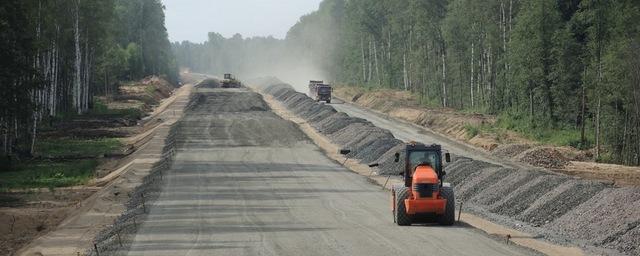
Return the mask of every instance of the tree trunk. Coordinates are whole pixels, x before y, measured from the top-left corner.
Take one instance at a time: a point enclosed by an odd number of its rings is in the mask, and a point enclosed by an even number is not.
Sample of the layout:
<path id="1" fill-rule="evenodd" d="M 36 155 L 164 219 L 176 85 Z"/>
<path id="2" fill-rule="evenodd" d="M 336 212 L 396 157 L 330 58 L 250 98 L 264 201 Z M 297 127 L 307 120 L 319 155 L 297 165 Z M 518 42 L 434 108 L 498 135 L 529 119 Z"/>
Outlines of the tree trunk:
<path id="1" fill-rule="evenodd" d="M 510 25 L 511 19 L 509 15 L 509 19 L 507 22 L 507 17 L 505 13 L 505 9 L 504 2 L 501 2 L 501 7 L 503 22 L 504 22 L 502 27 L 503 51 L 505 56 L 504 59 L 504 73 L 503 71 L 504 77 L 503 76 L 504 82 L 505 89 L 506 88 L 510 88 L 509 67 L 509 55 L 507 43 L 507 26 L 509 26 L 509 30 L 511 30 L 511 23 Z M 509 14 L 511 16 L 512 1 L 510 1 Z"/>
<path id="2" fill-rule="evenodd" d="M 382 85 L 381 84 L 381 80 L 379 70 L 379 66 L 377 48 L 377 43 L 378 42 L 374 41 L 373 48 L 374 52 L 375 70 L 376 77 L 378 81 L 378 86 Z"/>
<path id="3" fill-rule="evenodd" d="M 30 151 L 31 155 L 34 155 L 35 153 L 35 148 L 37 133 L 38 115 L 36 110 L 33 115 L 33 123 L 32 134 L 32 138 L 31 142 Z"/>
<path id="4" fill-rule="evenodd" d="M 586 91 L 585 86 L 583 83 L 582 90 L 581 110 L 580 114 L 581 138 L 581 143 L 583 147 L 586 146 L 586 137 L 585 133 L 586 123 Z"/>
<path id="5" fill-rule="evenodd" d="M 404 90 L 407 91 L 408 91 L 408 79 L 407 68 L 406 53 L 403 53 L 403 78 Z"/>
<path id="6" fill-rule="evenodd" d="M 600 158 L 600 142 L 601 144 L 600 137 L 600 129 L 601 109 L 601 99 L 599 95 L 598 96 L 598 100 L 596 112 L 596 123 L 595 127 L 596 131 L 596 139 L 595 137 L 596 144 L 596 155 L 595 153 L 596 160 L 599 160 Z"/>
<path id="7" fill-rule="evenodd" d="M 509 34 L 510 36 L 512 31 L 513 17 L 513 0 L 510 0 L 509 13 L 509 23 L 508 21 L 509 29 Z"/>
<path id="8" fill-rule="evenodd" d="M 529 93 L 529 106 L 530 118 L 530 122 L 533 126 L 535 118 L 534 117 L 534 100 L 533 91 L 531 85 L 531 81 L 529 81 L 530 86 Z"/>
<path id="9" fill-rule="evenodd" d="M 366 67 L 366 63 L 364 47 L 364 40 L 365 39 L 361 38 L 361 47 L 362 63 L 363 81 L 363 83 L 366 83 L 367 81 Z"/>
<path id="10" fill-rule="evenodd" d="M 475 71 L 474 72 L 475 61 L 474 57 L 475 51 L 475 44 L 472 40 L 471 47 L 471 73 L 470 75 L 471 79 L 470 86 L 471 106 L 472 108 L 475 107 L 474 96 L 474 89 L 475 83 L 474 85 Z"/>
<path id="11" fill-rule="evenodd" d="M 369 40 L 368 47 L 368 76 L 367 81 L 371 81 L 372 80 L 373 70 L 373 59 L 370 57 L 373 55 L 373 51 L 372 42 L 373 41 Z"/>
<path id="12" fill-rule="evenodd" d="M 78 114 L 82 114 L 81 105 L 81 96 L 82 98 L 81 89 L 82 78 L 81 76 L 82 68 L 81 61 L 82 59 L 80 47 L 80 36 L 79 25 L 80 7 L 79 9 L 80 0 L 77 0 L 76 3 L 75 22 L 74 27 L 74 33 L 75 39 L 74 37 L 75 55 L 75 77 L 73 94 L 73 98 L 75 110 Z"/>
<path id="13" fill-rule="evenodd" d="M 4 117 L 0 117 L 0 132 L 2 132 L 3 140 L 3 155 L 8 155 L 7 149 L 8 141 L 8 125 L 6 121 L 5 123 L 5 119 Z"/>
<path id="14" fill-rule="evenodd" d="M 622 145 L 620 154 L 621 156 L 621 161 L 624 165 L 628 165 L 629 155 L 630 150 L 627 149 L 629 121 L 629 113 L 628 109 L 625 110 L 624 121 L 624 126 L 622 140 Z"/>
<path id="15" fill-rule="evenodd" d="M 388 62 L 391 63 L 392 51 L 392 45 L 391 34 L 391 30 L 389 30 L 388 33 Z"/>
<path id="16" fill-rule="evenodd" d="M 447 97 L 447 85 L 446 78 L 447 80 L 446 69 L 446 52 L 443 46 L 442 53 L 442 99 L 443 107 L 447 108 L 446 107 L 448 106 Z"/>

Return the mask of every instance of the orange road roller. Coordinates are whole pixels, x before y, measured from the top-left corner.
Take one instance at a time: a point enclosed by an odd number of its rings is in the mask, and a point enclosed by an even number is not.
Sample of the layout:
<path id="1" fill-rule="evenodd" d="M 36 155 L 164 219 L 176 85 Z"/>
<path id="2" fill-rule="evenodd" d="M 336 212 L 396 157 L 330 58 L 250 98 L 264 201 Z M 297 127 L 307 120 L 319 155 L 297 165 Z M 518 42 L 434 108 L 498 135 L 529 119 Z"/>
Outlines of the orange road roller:
<path id="1" fill-rule="evenodd" d="M 443 158 L 442 149 L 440 145 L 427 145 L 416 143 L 411 143 L 406 146 L 404 157 L 405 157 L 405 165 L 404 170 L 401 174 L 404 178 L 404 185 L 393 186 L 391 191 L 393 219 L 395 223 L 401 226 L 406 226 L 415 223 L 431 223 L 435 222 L 444 225 L 453 225 L 455 221 L 455 200 L 453 187 L 449 184 L 443 182 L 446 175 L 443 166 L 443 161 L 450 162 L 451 158 L 449 153 L 445 153 Z M 401 154 L 396 152 L 395 157 L 395 162 L 399 162 Z"/>

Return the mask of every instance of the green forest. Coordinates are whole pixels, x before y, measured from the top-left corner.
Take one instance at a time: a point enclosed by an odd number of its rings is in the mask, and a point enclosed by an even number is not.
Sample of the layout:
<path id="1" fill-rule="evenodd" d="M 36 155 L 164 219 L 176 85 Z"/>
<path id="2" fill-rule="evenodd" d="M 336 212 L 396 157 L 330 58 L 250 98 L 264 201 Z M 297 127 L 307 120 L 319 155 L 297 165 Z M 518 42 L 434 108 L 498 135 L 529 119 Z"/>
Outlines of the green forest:
<path id="1" fill-rule="evenodd" d="M 243 38 L 239 35 L 226 39 L 212 32 L 208 41 L 202 44 L 184 42 L 173 45 L 179 64 L 197 71 L 215 73 L 229 71 L 248 74 L 258 66 L 279 64 L 302 65 L 301 60 L 311 63 L 335 83 L 372 88 L 387 88 L 411 91 L 427 106 L 450 108 L 466 111 L 496 115 L 500 125 L 512 130 L 538 137 L 551 133 L 566 134 L 564 144 L 582 149 L 593 149 L 597 161 L 640 166 L 640 2 L 632 0 L 609 1 L 605 0 L 483 0 L 324 0 L 317 11 L 302 17 L 283 40 L 268 38 Z"/>
<path id="2" fill-rule="evenodd" d="M 0 4 L 0 77 L 0 155 L 11 155 L 21 151 L 33 151 L 33 146 L 36 142 L 38 126 L 53 119 L 71 115 L 84 115 L 94 107 L 94 96 L 117 93 L 119 81 L 136 80 L 151 75 L 159 75 L 177 83 L 178 70 L 164 23 L 164 7 L 160 0 L 62 0 L 58 1 L 36 0 L 2 0 Z"/>

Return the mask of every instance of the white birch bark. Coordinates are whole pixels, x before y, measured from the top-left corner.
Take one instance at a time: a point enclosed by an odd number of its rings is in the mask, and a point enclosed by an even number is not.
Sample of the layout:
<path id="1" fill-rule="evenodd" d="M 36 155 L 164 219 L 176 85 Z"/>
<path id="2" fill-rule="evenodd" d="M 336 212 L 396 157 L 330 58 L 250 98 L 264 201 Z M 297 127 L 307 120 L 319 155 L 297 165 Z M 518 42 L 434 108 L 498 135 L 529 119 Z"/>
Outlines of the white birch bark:
<path id="1" fill-rule="evenodd" d="M 368 76 L 367 81 L 371 81 L 372 80 L 373 70 L 373 60 L 371 57 L 373 52 L 372 47 L 372 42 L 373 41 L 369 40 L 368 47 Z"/>
<path id="2" fill-rule="evenodd" d="M 446 107 L 448 106 L 447 97 L 447 87 L 446 78 L 447 80 L 446 71 L 446 53 L 443 46 L 442 55 L 442 99 L 443 107 L 447 108 Z"/>
<path id="3" fill-rule="evenodd" d="M 378 85 L 381 85 L 381 80 L 379 70 L 378 54 L 377 51 L 377 43 L 375 40 L 373 46 L 374 51 L 375 69 L 375 71 L 376 77 L 378 81 Z"/>
<path id="4" fill-rule="evenodd" d="M 81 105 L 81 85 L 82 81 L 81 72 L 82 65 L 81 61 L 82 59 L 80 45 L 79 17 L 80 13 L 79 4 L 80 6 L 80 0 L 76 0 L 76 5 L 74 30 L 75 62 L 75 66 L 74 75 L 73 98 L 75 110 L 78 114 L 82 114 Z"/>
<path id="5" fill-rule="evenodd" d="M 471 47 L 471 75 L 470 90 L 471 102 L 471 106 L 474 107 L 475 106 L 474 97 L 474 89 L 475 83 L 474 85 L 475 74 L 474 70 L 475 62 L 474 55 L 475 57 L 475 44 L 472 40 Z"/>
<path id="6" fill-rule="evenodd" d="M 408 89 L 408 79 L 407 68 L 406 53 L 403 53 L 403 78 L 404 90 L 407 91 Z"/>
<path id="7" fill-rule="evenodd" d="M 364 82 L 366 83 L 367 78 L 366 71 L 366 62 L 364 48 L 364 40 L 365 39 L 361 38 L 361 47 L 362 63 L 363 81 Z"/>
<path id="8" fill-rule="evenodd" d="M 391 62 L 392 52 L 391 54 L 392 50 L 392 45 L 391 34 L 391 30 L 389 30 L 388 33 L 388 62 Z"/>

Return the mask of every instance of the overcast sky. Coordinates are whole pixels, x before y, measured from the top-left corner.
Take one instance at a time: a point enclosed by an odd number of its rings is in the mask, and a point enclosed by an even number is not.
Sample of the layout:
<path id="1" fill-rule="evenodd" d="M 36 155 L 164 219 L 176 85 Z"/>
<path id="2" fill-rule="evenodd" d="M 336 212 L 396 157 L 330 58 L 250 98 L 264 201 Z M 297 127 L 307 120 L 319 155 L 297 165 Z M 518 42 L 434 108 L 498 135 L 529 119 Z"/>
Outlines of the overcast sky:
<path id="1" fill-rule="evenodd" d="M 207 32 L 217 32 L 226 37 L 230 37 L 237 33 L 241 33 L 244 37 L 263 36 L 273 36 L 277 38 L 284 38 L 289 28 L 295 24 L 301 16 L 309 13 L 317 9 L 321 0 L 162 0 L 166 7 L 166 24 L 171 41 L 181 41 L 188 40 L 194 42 L 200 42 L 207 41 Z"/>

